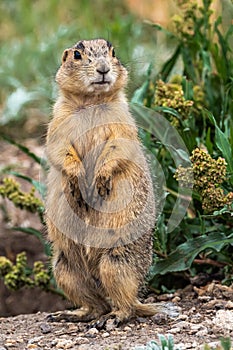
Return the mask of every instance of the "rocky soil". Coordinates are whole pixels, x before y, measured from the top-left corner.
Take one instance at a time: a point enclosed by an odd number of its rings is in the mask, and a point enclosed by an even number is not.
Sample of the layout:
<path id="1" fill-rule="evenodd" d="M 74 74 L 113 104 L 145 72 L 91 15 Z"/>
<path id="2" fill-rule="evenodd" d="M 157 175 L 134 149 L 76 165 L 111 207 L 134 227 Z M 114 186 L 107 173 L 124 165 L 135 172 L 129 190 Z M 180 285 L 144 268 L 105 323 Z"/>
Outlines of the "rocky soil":
<path id="1" fill-rule="evenodd" d="M 208 343 L 213 350 L 219 343 L 220 337 L 229 337 L 233 340 L 233 286 L 229 287 L 213 282 L 206 286 L 198 288 L 190 285 L 183 290 L 178 291 L 174 294 L 167 294 L 156 297 L 150 296 L 147 301 L 154 301 L 164 303 L 168 307 L 176 311 L 168 315 L 162 314 L 158 314 L 150 318 L 140 318 L 134 319 L 116 329 L 112 322 L 108 321 L 104 329 L 100 330 L 85 323 L 53 322 L 47 321 L 48 313 L 39 312 L 35 314 L 23 315 L 19 315 L 14 317 L 0 318 L 0 350 L 12 349 L 31 349 L 42 350 L 56 349 L 105 350 L 120 350 L 137 349 L 137 346 L 144 345 L 151 340 L 158 340 L 158 335 L 162 334 L 166 336 L 169 334 L 173 335 L 176 348 L 181 350 L 186 349 L 200 350 L 204 348 L 204 344 Z"/>

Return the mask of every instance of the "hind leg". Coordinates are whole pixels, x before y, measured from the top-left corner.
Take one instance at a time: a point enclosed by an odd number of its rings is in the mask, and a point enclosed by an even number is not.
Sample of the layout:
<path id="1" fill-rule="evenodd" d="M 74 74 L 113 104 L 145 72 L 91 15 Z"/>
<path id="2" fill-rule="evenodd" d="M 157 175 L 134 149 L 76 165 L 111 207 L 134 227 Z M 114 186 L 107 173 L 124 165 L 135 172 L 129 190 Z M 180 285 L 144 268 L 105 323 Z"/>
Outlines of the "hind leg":
<path id="1" fill-rule="evenodd" d="M 107 315 L 100 318 L 99 322 L 103 324 L 109 318 L 115 318 L 115 324 L 121 323 L 136 315 L 136 306 L 138 302 L 137 297 L 139 285 L 139 281 L 135 272 L 130 265 L 123 261 L 118 260 L 118 258 L 110 255 L 106 255 L 102 257 L 100 264 L 100 276 L 101 282 L 105 291 L 106 295 L 111 299 L 115 309 Z"/>
<path id="2" fill-rule="evenodd" d="M 97 285 L 96 281 L 85 273 L 85 267 L 81 266 L 73 268 L 69 265 L 68 261 L 63 252 L 58 253 L 60 254 L 55 254 L 54 258 L 55 262 L 54 269 L 54 274 L 57 284 L 64 292 L 68 299 L 72 301 L 75 305 L 80 307 L 78 310 L 70 311 L 58 312 L 49 316 L 50 321 L 58 321 L 62 319 L 72 322 L 76 322 L 80 321 L 85 322 L 98 318 L 102 315 L 107 313 L 111 310 L 110 306 L 102 295 L 100 290 Z"/>

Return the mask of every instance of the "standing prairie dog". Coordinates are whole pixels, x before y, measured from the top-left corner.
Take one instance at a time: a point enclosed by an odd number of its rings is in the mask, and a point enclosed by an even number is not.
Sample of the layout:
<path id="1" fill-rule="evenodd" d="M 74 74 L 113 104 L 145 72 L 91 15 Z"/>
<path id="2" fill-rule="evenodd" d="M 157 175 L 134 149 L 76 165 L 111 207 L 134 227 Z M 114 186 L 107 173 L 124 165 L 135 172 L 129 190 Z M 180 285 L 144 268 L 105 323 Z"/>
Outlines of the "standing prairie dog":
<path id="1" fill-rule="evenodd" d="M 115 55 L 115 50 L 109 42 L 102 39 L 79 41 L 76 45 L 64 51 L 61 65 L 55 77 L 59 88 L 59 95 L 53 110 L 53 117 L 48 129 L 47 140 L 47 153 L 50 165 L 48 177 L 47 214 L 48 236 L 53 248 L 52 262 L 54 275 L 58 285 L 66 295 L 79 309 L 60 313 L 54 316 L 57 319 L 65 318 L 69 320 L 84 321 L 96 320 L 104 322 L 109 318 L 114 318 L 117 324 L 135 316 L 150 316 L 156 313 L 156 307 L 152 304 L 142 304 L 138 299 L 138 291 L 150 266 L 152 257 L 152 233 L 155 221 L 155 204 L 152 183 L 147 162 L 137 135 L 137 127 L 130 113 L 124 90 L 127 82 L 127 71 Z"/>

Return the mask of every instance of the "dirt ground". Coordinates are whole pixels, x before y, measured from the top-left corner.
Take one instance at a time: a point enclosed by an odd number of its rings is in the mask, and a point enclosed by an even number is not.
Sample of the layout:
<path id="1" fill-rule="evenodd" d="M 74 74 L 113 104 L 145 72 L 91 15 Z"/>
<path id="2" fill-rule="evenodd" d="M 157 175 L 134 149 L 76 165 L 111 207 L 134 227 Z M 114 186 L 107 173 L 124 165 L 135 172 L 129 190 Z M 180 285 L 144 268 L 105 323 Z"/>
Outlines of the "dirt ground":
<path id="1" fill-rule="evenodd" d="M 164 303 L 167 308 L 174 311 L 167 314 L 158 314 L 150 318 L 141 318 L 133 319 L 118 328 L 113 327 L 112 321 L 107 322 L 105 328 L 100 330 L 85 323 L 49 322 L 47 318 L 49 313 L 70 307 L 69 303 L 58 296 L 46 293 L 38 289 L 25 289 L 15 292 L 9 292 L 0 280 L 0 350 L 29 349 L 66 349 L 95 350 L 101 349 L 118 350 L 136 349 L 135 346 L 144 345 L 151 340 L 158 340 L 159 333 L 165 335 L 172 334 L 177 349 L 204 349 L 204 344 L 208 343 L 214 349 L 219 343 L 220 337 L 229 337 L 233 340 L 233 287 L 222 286 L 219 282 L 211 282 L 204 287 L 196 287 L 190 284 L 184 289 L 179 290 L 175 293 L 149 297 L 146 301 Z M 14 262 L 16 254 L 24 250 L 27 254 L 29 264 L 36 260 L 47 260 L 41 246 L 36 238 L 22 233 L 12 231 L 12 226 L 19 226 L 41 228 L 39 220 L 34 216 L 13 207 L 12 203 L 0 200 L 0 216 L 0 255 L 6 256 Z M 38 180 L 40 175 L 40 167 L 16 148 L 3 142 L 0 146 L 0 168 L 10 165 L 14 165 L 14 169 Z M 38 155 L 43 155 L 43 149 L 29 139 L 26 144 Z"/>
<path id="2" fill-rule="evenodd" d="M 134 319 L 116 329 L 110 319 L 107 323 L 105 329 L 99 330 L 84 323 L 71 323 L 63 321 L 57 322 L 49 322 L 48 318 L 48 313 L 39 312 L 35 314 L 23 315 L 19 315 L 14 317 L 0 318 L 0 350 L 12 349 L 67 349 L 96 350 L 100 349 L 107 350 L 120 350 L 137 349 L 137 346 L 144 345 L 151 340 L 158 340 L 158 334 L 168 335 L 169 334 L 173 335 L 175 344 L 175 349 L 191 349 L 195 350 L 204 349 L 204 344 L 207 343 L 214 349 L 219 343 L 220 337 L 229 337 L 233 340 L 233 287 L 222 286 L 221 284 L 212 282 L 206 286 L 198 288 L 190 285 L 174 294 L 168 294 L 162 295 L 156 298 L 150 296 L 147 301 L 158 301 L 173 311 L 170 315 L 162 314 L 158 314 L 150 318 L 140 318 Z"/>

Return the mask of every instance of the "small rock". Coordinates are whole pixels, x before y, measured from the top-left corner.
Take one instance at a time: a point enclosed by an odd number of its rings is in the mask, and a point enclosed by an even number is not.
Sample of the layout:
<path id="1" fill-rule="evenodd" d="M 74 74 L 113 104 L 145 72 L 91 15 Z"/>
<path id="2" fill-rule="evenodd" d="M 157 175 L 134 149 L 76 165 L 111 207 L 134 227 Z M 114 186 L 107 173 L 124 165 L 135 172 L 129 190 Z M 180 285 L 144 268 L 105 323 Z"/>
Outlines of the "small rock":
<path id="1" fill-rule="evenodd" d="M 28 344 L 32 344 L 37 343 L 45 337 L 42 336 L 37 336 L 39 337 L 35 337 L 28 340 Z"/>
<path id="2" fill-rule="evenodd" d="M 74 343 L 70 340 L 59 340 L 56 345 L 56 348 L 67 349 L 68 349 L 74 346 Z"/>
<path id="3" fill-rule="evenodd" d="M 213 341 L 215 342 L 209 342 L 208 345 L 209 347 L 214 349 L 215 348 L 219 345 L 219 342 Z"/>
<path id="4" fill-rule="evenodd" d="M 202 296 L 198 296 L 198 300 L 203 301 L 201 302 L 206 302 L 210 301 L 211 297 L 212 296 L 208 296 L 204 295 Z"/>
<path id="5" fill-rule="evenodd" d="M 98 329 L 94 327 L 92 328 L 90 328 L 87 332 L 86 334 L 93 335 L 95 335 L 99 333 Z"/>
<path id="6" fill-rule="evenodd" d="M 182 320 L 187 320 L 188 318 L 188 316 L 184 314 L 180 314 L 182 315 L 179 315 L 177 321 Z"/>
<path id="7" fill-rule="evenodd" d="M 197 341 L 194 341 L 192 344 L 192 348 L 195 349 L 197 349 L 198 345 Z"/>
<path id="8" fill-rule="evenodd" d="M 143 301 L 146 303 L 154 303 L 155 301 L 155 297 L 151 296 L 147 298 Z"/>
<path id="9" fill-rule="evenodd" d="M 7 340 L 6 339 L 5 345 L 6 347 L 11 346 L 16 346 L 14 345 L 18 342 L 17 341 L 13 339 L 9 340 L 11 339 Z"/>
<path id="10" fill-rule="evenodd" d="M 0 350 L 8 350 L 4 347 L 0 346 Z"/>
<path id="11" fill-rule="evenodd" d="M 180 333 L 181 332 L 181 328 L 180 327 L 176 327 L 171 329 L 170 328 L 169 333 L 174 334 Z"/>
<path id="12" fill-rule="evenodd" d="M 233 302 L 229 300 L 225 305 L 226 308 L 229 309 L 233 309 Z"/>
<path id="13" fill-rule="evenodd" d="M 181 301 L 181 298 L 179 296 L 175 296 L 174 299 L 173 297 L 171 301 L 175 303 L 177 303 Z"/>
<path id="14" fill-rule="evenodd" d="M 85 344 L 81 344 L 80 346 L 79 344 L 78 350 L 89 350 L 89 345 Z"/>
<path id="15" fill-rule="evenodd" d="M 199 330 L 196 334 L 197 337 L 202 337 L 208 334 L 208 331 L 206 327 L 203 327 L 203 329 Z"/>
<path id="16" fill-rule="evenodd" d="M 174 296 L 175 295 L 171 293 L 169 294 L 168 292 L 167 294 L 163 294 L 158 296 L 157 299 L 160 301 L 166 301 L 171 300 Z"/>
<path id="17" fill-rule="evenodd" d="M 146 323 L 148 320 L 146 318 L 142 317 L 137 317 L 138 318 L 136 320 L 140 323 Z M 154 316 L 153 315 L 153 317 L 154 317 Z"/>
<path id="18" fill-rule="evenodd" d="M 153 322 L 154 323 L 160 325 L 166 324 L 168 319 L 168 315 L 163 313 L 159 313 L 155 314 L 155 315 L 151 317 L 151 319 Z"/>
<path id="19" fill-rule="evenodd" d="M 80 336 L 76 338 L 76 343 L 74 344 L 78 345 L 87 344 L 89 343 L 89 339 L 88 339 Z"/>
<path id="20" fill-rule="evenodd" d="M 51 332 L 51 328 L 49 324 L 47 323 L 41 323 L 40 326 L 41 331 L 43 334 L 47 334 Z"/>
<path id="21" fill-rule="evenodd" d="M 110 335 L 108 332 L 104 332 L 102 335 L 103 338 L 109 337 Z"/>
<path id="22" fill-rule="evenodd" d="M 41 349 L 40 346 L 39 348 L 37 344 L 28 344 L 26 349 L 34 349 L 38 350 Z"/>
<path id="23" fill-rule="evenodd" d="M 190 327 L 191 330 L 195 332 L 194 333 L 198 331 L 202 328 L 202 325 L 200 324 L 191 324 Z"/>
<path id="24" fill-rule="evenodd" d="M 110 319 L 108 320 L 107 321 L 105 327 L 105 328 L 107 331 L 111 331 L 115 329 L 116 329 L 115 319 L 114 321 L 114 319 Z"/>
<path id="25" fill-rule="evenodd" d="M 124 329 L 124 331 L 131 331 L 132 330 L 131 327 L 127 326 L 125 326 Z"/>
<path id="26" fill-rule="evenodd" d="M 183 329 L 190 329 L 190 323 L 185 321 L 181 321 L 176 325 L 180 328 Z"/>

